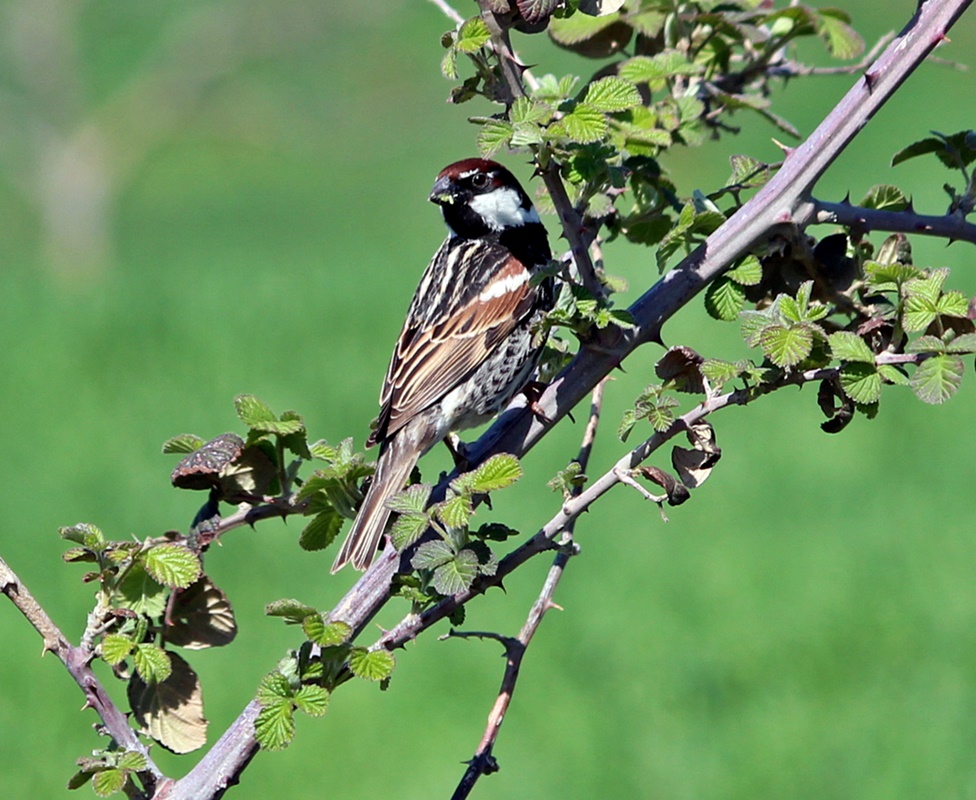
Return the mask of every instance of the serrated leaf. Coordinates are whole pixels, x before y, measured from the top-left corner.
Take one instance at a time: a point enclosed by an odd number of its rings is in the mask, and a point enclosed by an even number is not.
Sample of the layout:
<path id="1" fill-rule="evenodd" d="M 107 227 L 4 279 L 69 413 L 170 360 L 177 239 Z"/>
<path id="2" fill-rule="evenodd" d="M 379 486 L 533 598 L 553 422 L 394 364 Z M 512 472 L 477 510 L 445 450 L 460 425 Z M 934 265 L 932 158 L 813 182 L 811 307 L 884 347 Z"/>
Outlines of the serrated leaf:
<path id="1" fill-rule="evenodd" d="M 264 707 L 275 705 L 283 700 L 290 701 L 294 694 L 294 692 L 288 678 L 276 670 L 263 677 L 259 685 L 256 697 L 257 701 Z"/>
<path id="2" fill-rule="evenodd" d="M 932 137 L 917 141 L 898 152 L 892 159 L 892 167 L 917 156 L 931 153 L 936 155 L 945 166 L 951 169 L 967 166 L 976 158 L 976 143 L 973 142 L 972 131 L 962 131 L 946 136 L 937 133 Z"/>
<path id="3" fill-rule="evenodd" d="M 437 567 L 433 572 L 432 585 L 437 591 L 445 596 L 449 596 L 468 589 L 479 573 L 479 560 L 476 553 L 466 547 L 449 561 Z"/>
<path id="4" fill-rule="evenodd" d="M 585 103 L 579 103 L 554 127 L 563 132 L 573 142 L 581 144 L 588 144 L 602 140 L 607 134 L 609 129 L 607 119 L 601 111 Z"/>
<path id="5" fill-rule="evenodd" d="M 976 333 L 969 333 L 960 335 L 946 343 L 946 352 L 950 353 L 959 354 L 972 353 L 976 352 Z"/>
<path id="6" fill-rule="evenodd" d="M 454 496 L 436 505 L 436 515 L 448 528 L 459 529 L 466 527 L 473 513 L 473 507 L 470 495 L 466 493 Z"/>
<path id="7" fill-rule="evenodd" d="M 487 44 L 491 37 L 490 31 L 483 19 L 478 15 L 465 21 L 457 32 L 454 46 L 462 53 L 474 53 Z"/>
<path id="8" fill-rule="evenodd" d="M 430 524 L 426 514 L 401 514 L 393 524 L 390 534 L 394 547 L 400 552 L 415 543 L 423 534 Z"/>
<path id="9" fill-rule="evenodd" d="M 584 98 L 585 103 L 601 111 L 611 113 L 624 111 L 642 104 L 641 97 L 635 85 L 631 82 L 615 76 L 608 76 L 592 83 L 588 86 Z"/>
<path id="10" fill-rule="evenodd" d="M 303 712 L 313 717 L 321 717 L 326 713 L 330 698 L 329 692 L 325 688 L 315 685 L 303 685 L 296 693 L 293 699 L 296 707 Z"/>
<path id="11" fill-rule="evenodd" d="M 133 646 L 132 640 L 127 636 L 115 633 L 110 633 L 105 636 L 101 644 L 101 657 L 109 664 L 113 666 L 118 664 L 128 656 L 132 652 Z"/>
<path id="12" fill-rule="evenodd" d="M 492 155 L 508 145 L 514 132 L 514 127 L 509 123 L 503 120 L 490 119 L 483 124 L 477 136 L 477 144 L 482 154 L 486 156 Z"/>
<path id="13" fill-rule="evenodd" d="M 204 575 L 189 587 L 176 593 L 169 618 L 171 623 L 166 630 L 166 643 L 194 650 L 227 645 L 236 637 L 237 625 L 232 606 L 223 591 L 218 588 L 208 576 Z"/>
<path id="14" fill-rule="evenodd" d="M 105 541 L 104 535 L 99 528 L 93 525 L 85 523 L 79 523 L 75 525 L 59 528 L 59 533 L 62 538 L 93 550 L 100 550 Z"/>
<path id="15" fill-rule="evenodd" d="M 883 184 L 874 186 L 861 201 L 860 205 L 868 208 L 891 211 L 902 211 L 908 208 L 909 202 L 905 194 L 897 186 Z"/>
<path id="16" fill-rule="evenodd" d="M 153 546 L 143 554 L 143 561 L 146 569 L 154 579 L 167 586 L 178 588 L 184 588 L 190 585 L 201 575 L 201 565 L 198 557 L 185 546 L 173 543 L 165 543 Z"/>
<path id="17" fill-rule="evenodd" d="M 478 495 L 500 490 L 512 485 L 522 477 L 522 469 L 518 459 L 513 454 L 501 453 L 492 456 L 477 468 L 463 477 L 463 486 Z"/>
<path id="18" fill-rule="evenodd" d="M 180 434 L 169 439 L 162 445 L 162 453 L 169 454 L 179 453 L 186 454 L 196 451 L 204 444 L 206 440 L 194 434 Z"/>
<path id="19" fill-rule="evenodd" d="M 729 158 L 732 169 L 732 173 L 725 186 L 736 186 L 742 188 L 757 188 L 767 183 L 771 172 L 769 165 L 749 156 L 741 154 L 734 154 Z"/>
<path id="20" fill-rule="evenodd" d="M 874 364 L 874 355 L 864 340 L 855 333 L 847 331 L 841 331 L 829 335 L 828 342 L 832 353 L 837 360 L 869 363 Z"/>
<path id="21" fill-rule="evenodd" d="M 706 311 L 715 319 L 722 321 L 735 321 L 745 305 L 745 294 L 742 286 L 725 276 L 721 276 L 708 285 L 704 300 Z"/>
<path id="22" fill-rule="evenodd" d="M 351 629 L 349 625 L 341 621 L 327 622 L 320 613 L 306 616 L 302 622 L 303 630 L 310 641 L 323 647 L 330 647 L 342 644 L 351 636 Z"/>
<path id="23" fill-rule="evenodd" d="M 555 18 L 551 20 L 548 29 L 548 34 L 558 45 L 574 45 L 588 40 L 619 21 L 620 15 L 615 13 L 600 17 L 576 13 L 564 18 Z"/>
<path id="24" fill-rule="evenodd" d="M 671 405 L 657 405 L 648 411 L 647 418 L 655 431 L 660 432 L 667 431 L 675 421 L 675 416 Z"/>
<path id="25" fill-rule="evenodd" d="M 98 558 L 92 551 L 87 548 L 81 547 L 71 547 L 62 554 L 62 560 L 67 563 L 86 562 L 97 562 Z"/>
<path id="26" fill-rule="evenodd" d="M 318 613 L 317 609 L 294 599 L 282 599 L 266 604 L 265 615 L 276 617 L 282 617 L 292 622 L 301 622 L 307 616 Z"/>
<path id="27" fill-rule="evenodd" d="M 802 325 L 788 326 L 777 324 L 773 324 L 764 328 L 759 338 L 760 345 L 764 353 L 776 366 L 783 367 L 795 366 L 809 356 L 813 345 L 813 335 L 810 329 Z"/>
<path id="28" fill-rule="evenodd" d="M 276 421 L 276 417 L 270 407 L 262 401 L 253 395 L 238 395 L 234 401 L 235 409 L 238 417 L 243 424 L 249 427 L 256 423 Z"/>
<path id="29" fill-rule="evenodd" d="M 146 769 L 148 765 L 146 757 L 140 752 L 133 750 L 125 750 L 119 757 L 117 761 L 117 766 L 121 769 L 138 772 Z"/>
<path id="30" fill-rule="evenodd" d="M 380 681 L 389 677 L 395 666 L 395 659 L 392 653 L 383 649 L 370 651 L 364 648 L 354 648 L 349 657 L 349 666 L 354 675 L 360 678 L 373 681 Z"/>
<path id="31" fill-rule="evenodd" d="M 730 279 L 743 286 L 751 286 L 758 285 L 762 279 L 762 266 L 758 258 L 753 255 L 747 255 L 737 266 L 725 273 L 725 277 Z"/>
<path id="32" fill-rule="evenodd" d="M 280 702 L 262 707 L 255 721 L 255 738 L 263 750 L 278 751 L 285 749 L 293 740 L 295 733 L 295 726 L 293 704 L 289 699 Z"/>
<path id="33" fill-rule="evenodd" d="M 883 379 L 895 385 L 904 386 L 909 384 L 909 378 L 895 366 L 890 364 L 882 364 L 877 367 L 879 373 Z"/>
<path id="34" fill-rule="evenodd" d="M 918 365 L 910 381 L 911 388 L 919 399 L 930 404 L 940 404 L 945 402 L 953 396 L 960 386 L 964 369 L 963 361 L 955 355 L 938 355 L 927 359 Z"/>
<path id="35" fill-rule="evenodd" d="M 411 561 L 412 567 L 417 570 L 424 569 L 433 569 L 454 558 L 454 549 L 446 542 L 440 539 L 422 543 L 418 548 Z"/>
<path id="36" fill-rule="evenodd" d="M 902 322 L 903 327 L 906 332 L 913 332 L 923 330 L 929 326 L 936 318 L 938 314 L 935 303 L 927 297 L 919 295 L 911 295 L 905 300 Z"/>
<path id="37" fill-rule="evenodd" d="M 206 741 L 207 721 L 203 714 L 202 690 L 197 675 L 177 653 L 169 653 L 173 672 L 164 682 L 147 684 L 136 673 L 130 680 L 127 694 L 134 719 L 142 731 L 171 751 L 177 753 L 185 753 L 200 748 Z"/>
<path id="38" fill-rule="evenodd" d="M 940 353 L 946 352 L 946 346 L 942 339 L 933 335 L 923 335 L 907 343 L 905 347 L 905 352 L 910 353 L 921 353 L 925 352 Z"/>
<path id="39" fill-rule="evenodd" d="M 156 617 L 161 615 L 164 611 L 166 599 L 166 588 L 150 576 L 141 563 L 137 563 L 128 569 L 123 578 L 117 586 L 112 600 L 121 607 L 149 617 Z"/>
<path id="40" fill-rule="evenodd" d="M 402 514 L 412 513 L 421 514 L 425 511 L 433 488 L 429 484 L 418 483 L 411 485 L 389 498 L 386 502 L 386 506 L 393 511 Z"/>
<path id="41" fill-rule="evenodd" d="M 941 295 L 936 303 L 936 309 L 940 315 L 961 318 L 967 318 L 969 311 L 969 299 L 961 292 L 953 290 L 945 293 Z"/>
<path id="42" fill-rule="evenodd" d="M 750 347 L 755 347 L 759 346 L 762 331 L 772 322 L 770 316 L 765 309 L 764 311 L 743 311 L 739 317 L 741 328 L 741 334 L 746 344 Z"/>
<path id="43" fill-rule="evenodd" d="M 717 359 L 705 359 L 701 366 L 701 371 L 703 375 L 712 385 L 713 389 L 720 387 L 731 380 L 737 378 L 741 370 L 739 366 L 735 363 Z"/>
<path id="44" fill-rule="evenodd" d="M 92 778 L 92 786 L 94 791 L 97 796 L 103 798 L 108 797 L 120 791 L 124 788 L 128 776 L 125 772 L 115 768 L 108 768 L 94 774 Z"/>
<path id="45" fill-rule="evenodd" d="M 344 519 L 334 508 L 327 508 L 319 513 L 307 523 L 299 537 L 299 544 L 305 551 L 316 551 L 324 549 L 332 543 L 341 529 Z"/>
<path id="46" fill-rule="evenodd" d="M 848 24 L 849 20 L 844 12 L 834 9 L 821 9 L 816 17 L 817 32 L 826 44 L 829 53 L 836 58 L 846 60 L 857 58 L 864 51 L 864 39 Z"/>
<path id="47" fill-rule="evenodd" d="M 840 371 L 839 380 L 840 385 L 845 394 L 856 403 L 863 404 L 876 403 L 880 396 L 882 387 L 881 377 L 873 365 L 860 362 L 850 362 L 843 365 Z"/>
<path id="48" fill-rule="evenodd" d="M 302 433 L 306 430 L 302 420 L 288 419 L 279 420 L 273 419 L 271 420 L 253 420 L 249 425 L 251 430 L 263 433 L 274 434 L 285 437 Z"/>
<path id="49" fill-rule="evenodd" d="M 172 673 L 172 666 L 169 654 L 154 644 L 146 643 L 136 644 L 133 655 L 133 663 L 140 678 L 148 684 L 164 682 Z"/>
<path id="50" fill-rule="evenodd" d="M 634 409 L 628 409 L 623 414 L 617 433 L 618 438 L 625 443 L 637 422 L 637 417 Z"/>
<path id="51" fill-rule="evenodd" d="M 671 77 L 681 75 L 697 75 L 702 71 L 702 67 L 689 61 L 686 55 L 676 50 L 666 50 L 651 57 L 639 55 L 626 61 L 620 66 L 619 73 L 620 77 L 634 83 L 656 83 Z"/>

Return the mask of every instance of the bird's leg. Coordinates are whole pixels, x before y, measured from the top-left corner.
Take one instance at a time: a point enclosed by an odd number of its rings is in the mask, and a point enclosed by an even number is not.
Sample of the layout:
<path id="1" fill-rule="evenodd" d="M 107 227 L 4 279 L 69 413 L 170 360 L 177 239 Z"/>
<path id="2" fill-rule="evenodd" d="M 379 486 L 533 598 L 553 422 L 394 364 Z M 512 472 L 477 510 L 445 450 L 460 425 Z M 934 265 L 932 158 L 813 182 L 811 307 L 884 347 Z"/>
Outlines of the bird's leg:
<path id="1" fill-rule="evenodd" d="M 531 380 L 521 389 L 521 393 L 526 397 L 529 409 L 538 420 L 545 425 L 549 425 L 553 424 L 553 420 L 546 414 L 542 407 L 538 402 L 547 388 L 549 384 L 536 380 Z M 571 414 L 569 414 L 570 419 L 575 422 Z"/>
<path id="2" fill-rule="evenodd" d="M 450 452 L 456 469 L 460 473 L 466 472 L 470 465 L 467 455 L 467 447 L 456 432 L 449 432 L 443 441 Z"/>

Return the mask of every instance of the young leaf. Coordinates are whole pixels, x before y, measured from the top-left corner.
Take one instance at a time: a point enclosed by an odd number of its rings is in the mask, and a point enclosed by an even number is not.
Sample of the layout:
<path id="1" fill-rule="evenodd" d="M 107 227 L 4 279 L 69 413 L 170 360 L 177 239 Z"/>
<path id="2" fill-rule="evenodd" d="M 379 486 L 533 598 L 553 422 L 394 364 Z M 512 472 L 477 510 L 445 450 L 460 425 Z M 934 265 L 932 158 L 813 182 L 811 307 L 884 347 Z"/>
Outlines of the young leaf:
<path id="1" fill-rule="evenodd" d="M 107 663 L 113 666 L 117 665 L 129 655 L 133 648 L 133 642 L 129 637 L 121 634 L 111 633 L 105 636 L 101 644 L 101 656 Z"/>
<path id="2" fill-rule="evenodd" d="M 725 273 L 726 277 L 743 286 L 751 286 L 758 285 L 762 279 L 762 266 L 758 258 L 753 255 L 747 255 L 737 266 Z"/>
<path id="3" fill-rule="evenodd" d="M 309 615 L 318 614 L 317 609 L 302 603 L 294 599 L 281 599 L 270 603 L 266 605 L 265 610 L 266 616 L 283 617 L 288 621 L 292 623 L 300 623 Z"/>
<path id="4" fill-rule="evenodd" d="M 475 16 L 465 21 L 458 31 L 455 46 L 460 52 L 470 54 L 476 52 L 490 40 L 490 32 L 486 24 L 480 16 Z"/>
<path id="5" fill-rule="evenodd" d="M 134 750 L 126 750 L 118 757 L 117 766 L 121 769 L 138 772 L 146 769 L 148 765 L 146 757 L 141 753 Z"/>
<path id="6" fill-rule="evenodd" d="M 257 423 L 269 422 L 277 419 L 269 406 L 253 395 L 238 395 L 234 401 L 236 413 L 243 424 L 250 428 Z"/>
<path id="7" fill-rule="evenodd" d="M 263 706 L 255 721 L 255 737 L 262 749 L 273 751 L 283 750 L 291 743 L 295 734 L 295 728 L 293 704 L 290 700 L 283 700 L 274 704 Z"/>
<path id="8" fill-rule="evenodd" d="M 475 470 L 458 479 L 455 483 L 461 482 L 462 486 L 477 494 L 483 494 L 506 488 L 517 482 L 522 475 L 522 469 L 517 457 L 506 453 L 501 453 L 493 456 L 483 463 Z"/>
<path id="9" fill-rule="evenodd" d="M 110 796 L 122 790 L 128 778 L 127 774 L 123 771 L 115 768 L 110 768 L 99 771 L 93 775 L 92 782 L 93 790 L 98 797 L 105 798 Z"/>
<path id="10" fill-rule="evenodd" d="M 436 568 L 433 575 L 432 584 L 436 591 L 446 596 L 453 595 L 468 588 L 480 572 L 480 564 L 477 554 L 469 548 L 465 548 L 450 560 Z"/>
<path id="11" fill-rule="evenodd" d="M 100 550 L 105 541 L 104 536 L 100 529 L 93 525 L 85 523 L 81 523 L 71 526 L 59 528 L 59 533 L 62 538 L 93 550 Z"/>
<path id="12" fill-rule="evenodd" d="M 167 586 L 178 588 L 185 588 L 195 581 L 199 577 L 201 570 L 199 558 L 185 546 L 173 543 L 166 543 L 151 547 L 145 553 L 143 558 L 146 570 L 154 579 Z"/>
<path id="13" fill-rule="evenodd" d="M 874 404 L 880 397 L 882 385 L 881 377 L 873 365 L 855 361 L 843 365 L 840 372 L 839 382 L 842 389 L 847 396 L 857 404 Z"/>
<path id="14" fill-rule="evenodd" d="M 341 621 L 337 621 L 326 623 L 321 614 L 314 614 L 306 617 L 302 624 L 304 632 L 310 641 L 323 647 L 330 647 L 342 644 L 351 636 L 351 629 L 349 625 Z"/>
<path id="15" fill-rule="evenodd" d="M 466 527 L 473 513 L 473 508 L 471 497 L 467 492 L 455 496 L 436 505 L 436 515 L 449 529 L 460 529 Z"/>
<path id="16" fill-rule="evenodd" d="M 172 666 L 169 655 L 165 651 L 153 644 L 147 643 L 136 644 L 133 656 L 133 662 L 140 678 L 147 684 L 160 683 L 166 680 L 172 674 Z"/>
<path id="17" fill-rule="evenodd" d="M 482 126 L 477 137 L 478 146 L 482 154 L 486 156 L 492 155 L 508 145 L 514 132 L 514 127 L 509 123 L 503 120 L 489 119 Z"/>
<path id="18" fill-rule="evenodd" d="M 326 712 L 330 697 L 329 693 L 325 688 L 315 685 L 303 685 L 295 694 L 293 700 L 296 707 L 303 712 L 310 716 L 317 717 L 323 716 Z"/>
<path id="19" fill-rule="evenodd" d="M 608 126 L 607 119 L 601 111 L 585 103 L 580 103 L 558 123 L 551 128 L 563 132 L 570 141 L 581 144 L 586 144 L 600 141 L 608 133 Z"/>
<path id="20" fill-rule="evenodd" d="M 430 525 L 428 517 L 424 514 L 409 513 L 400 515 L 393 524 L 390 533 L 394 547 L 400 552 L 415 543 Z"/>
<path id="21" fill-rule="evenodd" d="M 275 705 L 284 700 L 290 700 L 294 694 L 289 680 L 280 672 L 276 670 L 264 676 L 259 685 L 256 698 L 261 705 L 265 707 Z"/>
<path id="22" fill-rule="evenodd" d="M 454 550 L 447 542 L 439 539 L 422 543 L 412 558 L 411 564 L 414 569 L 433 569 L 454 558 Z"/>
<path id="23" fill-rule="evenodd" d="M 589 85 L 584 98 L 584 102 L 603 112 L 618 112 L 627 110 L 641 104 L 641 96 L 632 82 L 613 76 L 609 76 L 596 81 Z"/>
<path id="24" fill-rule="evenodd" d="M 383 649 L 371 651 L 361 647 L 357 647 L 352 650 L 349 657 L 349 666 L 355 676 L 372 681 L 381 681 L 389 677 L 395 666 L 395 659 L 392 653 Z"/>
<path id="25" fill-rule="evenodd" d="M 162 452 L 165 454 L 171 454 L 178 453 L 187 454 L 193 452 L 201 447 L 206 441 L 201 437 L 191 434 L 180 434 L 169 439 L 162 445 Z"/>
<path id="26" fill-rule="evenodd" d="M 112 600 L 119 606 L 150 617 L 156 617 L 162 614 L 165 608 L 166 596 L 165 587 L 151 577 L 141 563 L 135 563 L 126 573 L 121 582 L 117 586 Z"/>
<path id="27" fill-rule="evenodd" d="M 964 368 L 962 360 L 956 356 L 948 355 L 938 355 L 927 359 L 918 365 L 915 372 L 910 381 L 911 387 L 918 398 L 924 402 L 931 404 L 940 404 L 945 402 L 953 396 L 960 386 Z"/>
<path id="28" fill-rule="evenodd" d="M 712 318 L 722 321 L 735 321 L 745 305 L 745 294 L 741 286 L 725 275 L 711 282 L 706 290 L 704 301 L 706 310 Z"/>
<path id="29" fill-rule="evenodd" d="M 421 514 L 425 511 L 433 488 L 428 484 L 418 483 L 409 486 L 405 489 L 389 498 L 386 502 L 386 506 L 393 511 L 402 514 L 414 513 Z"/>
<path id="30" fill-rule="evenodd" d="M 862 200 L 861 205 L 867 208 L 890 211 L 902 211 L 908 208 L 909 200 L 898 187 L 885 184 L 874 186 Z"/>
<path id="31" fill-rule="evenodd" d="M 874 356 L 864 339 L 852 332 L 846 331 L 840 331 L 830 335 L 828 341 L 831 351 L 836 359 L 843 361 L 853 361 L 874 364 Z"/>
<path id="32" fill-rule="evenodd" d="M 341 529 L 344 519 L 334 508 L 325 508 L 308 522 L 300 535 L 299 544 L 305 551 L 315 551 L 324 549 L 332 543 Z"/>
<path id="33" fill-rule="evenodd" d="M 811 330 L 804 325 L 787 326 L 779 324 L 772 324 L 763 329 L 760 335 L 760 344 L 765 355 L 776 365 L 780 367 L 791 367 L 798 364 L 810 355 L 813 344 L 813 336 Z"/>

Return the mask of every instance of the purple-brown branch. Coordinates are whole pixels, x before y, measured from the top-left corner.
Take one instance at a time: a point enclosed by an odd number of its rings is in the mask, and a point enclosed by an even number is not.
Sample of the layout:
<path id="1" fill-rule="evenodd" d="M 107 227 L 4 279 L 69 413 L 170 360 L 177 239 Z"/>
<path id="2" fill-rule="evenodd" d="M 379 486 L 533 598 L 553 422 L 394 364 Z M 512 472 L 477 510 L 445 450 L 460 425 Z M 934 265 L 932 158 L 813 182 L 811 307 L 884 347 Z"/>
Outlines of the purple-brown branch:
<path id="1" fill-rule="evenodd" d="M 163 778 L 162 773 L 153 761 L 148 750 L 128 722 L 127 716 L 114 703 L 90 666 L 94 654 L 90 649 L 72 645 L 10 567 L 0 557 L 0 591 L 7 596 L 42 637 L 45 652 L 51 652 L 55 654 L 84 693 L 87 707 L 92 708 L 101 719 L 106 732 L 120 748 L 139 752 L 146 760 L 146 769 L 139 774 L 147 796 L 153 796 L 157 781 Z"/>

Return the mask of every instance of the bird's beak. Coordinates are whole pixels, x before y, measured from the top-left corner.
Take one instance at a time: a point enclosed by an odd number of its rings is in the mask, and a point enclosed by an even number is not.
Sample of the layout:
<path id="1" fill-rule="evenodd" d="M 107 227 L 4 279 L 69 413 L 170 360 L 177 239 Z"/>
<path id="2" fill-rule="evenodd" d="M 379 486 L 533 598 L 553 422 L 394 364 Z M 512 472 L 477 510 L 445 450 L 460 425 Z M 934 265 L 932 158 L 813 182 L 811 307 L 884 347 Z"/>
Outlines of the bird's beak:
<path id="1" fill-rule="evenodd" d="M 428 198 L 430 202 L 443 206 L 453 204 L 457 195 L 456 188 L 448 177 L 444 176 L 437 179 Z"/>

